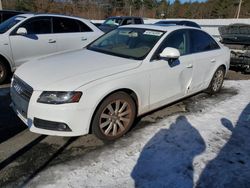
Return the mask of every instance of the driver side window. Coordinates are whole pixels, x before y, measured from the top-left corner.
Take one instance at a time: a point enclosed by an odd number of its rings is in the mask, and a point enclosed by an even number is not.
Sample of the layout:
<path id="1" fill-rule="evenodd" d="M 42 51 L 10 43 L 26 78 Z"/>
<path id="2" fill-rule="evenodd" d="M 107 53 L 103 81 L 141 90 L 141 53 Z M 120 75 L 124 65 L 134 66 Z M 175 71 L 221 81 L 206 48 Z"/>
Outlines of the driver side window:
<path id="1" fill-rule="evenodd" d="M 163 42 L 158 52 L 158 54 L 162 52 L 166 47 L 170 47 L 178 49 L 180 53 L 180 55 L 185 55 L 189 53 L 188 36 L 188 32 L 185 30 L 178 30 L 171 33 L 170 34 Z"/>
<path id="2" fill-rule="evenodd" d="M 51 25 L 51 18 L 49 17 L 39 17 L 37 18 L 33 18 L 28 20 L 18 28 L 23 27 L 27 30 L 27 34 L 48 34 L 52 32 Z"/>

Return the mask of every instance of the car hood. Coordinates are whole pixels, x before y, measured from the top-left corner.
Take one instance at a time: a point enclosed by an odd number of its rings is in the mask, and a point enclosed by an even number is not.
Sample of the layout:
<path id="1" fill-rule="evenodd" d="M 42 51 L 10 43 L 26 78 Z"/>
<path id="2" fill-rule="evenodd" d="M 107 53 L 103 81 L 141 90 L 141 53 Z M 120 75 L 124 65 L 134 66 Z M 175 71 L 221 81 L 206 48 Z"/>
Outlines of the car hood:
<path id="1" fill-rule="evenodd" d="M 141 61 L 130 59 L 122 58 L 115 56 L 105 54 L 84 49 L 59 55 L 56 55 L 40 59 L 26 63 L 21 66 L 16 70 L 15 75 L 31 86 L 35 90 L 59 91 L 63 91 L 68 90 L 68 91 L 75 90 L 81 86 L 85 85 L 96 80 L 112 75 L 133 69 L 137 68 L 141 63 Z"/>

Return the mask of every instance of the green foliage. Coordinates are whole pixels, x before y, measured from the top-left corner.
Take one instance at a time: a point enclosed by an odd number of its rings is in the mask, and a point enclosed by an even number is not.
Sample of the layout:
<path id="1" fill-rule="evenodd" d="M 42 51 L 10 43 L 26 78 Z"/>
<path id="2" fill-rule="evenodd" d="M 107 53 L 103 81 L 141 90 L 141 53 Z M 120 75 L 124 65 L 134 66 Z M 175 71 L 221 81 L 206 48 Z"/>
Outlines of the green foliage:
<path id="1" fill-rule="evenodd" d="M 24 11 L 30 11 L 32 10 L 34 6 L 34 2 L 31 0 L 16 0 L 16 5 L 15 9 L 17 10 Z"/>
<path id="2" fill-rule="evenodd" d="M 108 16 L 123 15 L 134 15 L 146 17 L 159 18 L 234 18 L 237 14 L 239 3 L 240 0 L 208 0 L 204 2 L 192 1 L 191 0 L 185 3 L 181 3 L 180 0 L 176 0 L 171 5 L 169 0 L 2 0 L 4 10 L 5 9 L 13 9 L 25 11 L 36 12 L 54 12 L 56 13 L 67 14 L 85 17 L 92 19 L 103 19 Z M 250 18 L 250 0 L 243 0 L 240 14 L 240 18 Z"/>

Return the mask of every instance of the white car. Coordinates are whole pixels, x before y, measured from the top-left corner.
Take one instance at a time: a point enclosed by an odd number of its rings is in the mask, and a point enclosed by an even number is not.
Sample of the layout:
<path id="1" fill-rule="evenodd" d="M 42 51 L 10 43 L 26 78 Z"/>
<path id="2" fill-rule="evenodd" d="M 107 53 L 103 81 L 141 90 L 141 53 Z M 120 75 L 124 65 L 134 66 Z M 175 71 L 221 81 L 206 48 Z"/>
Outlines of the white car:
<path id="1" fill-rule="evenodd" d="M 1 42 L 0 51 L 0 85 L 5 79 L 9 72 L 14 72 L 17 67 L 31 59 L 55 53 L 78 49 L 82 48 L 103 34 L 104 33 L 100 30 L 89 21 L 81 18 L 49 14 L 22 14 L 11 18 L 0 25 L 0 44 Z"/>
<path id="2" fill-rule="evenodd" d="M 166 27 L 151 25 L 131 25 L 121 27 L 104 35 L 89 45 L 86 49 L 54 56 L 24 64 L 16 71 L 11 84 L 11 95 L 14 109 L 17 114 L 28 126 L 30 131 L 46 135 L 75 136 L 93 133 L 102 140 L 113 140 L 125 134 L 131 127 L 136 117 L 170 103 L 204 90 L 210 93 L 215 93 L 219 91 L 223 83 L 224 76 L 229 67 L 230 54 L 229 49 L 217 42 L 208 34 L 200 29 L 182 26 L 172 26 Z"/>

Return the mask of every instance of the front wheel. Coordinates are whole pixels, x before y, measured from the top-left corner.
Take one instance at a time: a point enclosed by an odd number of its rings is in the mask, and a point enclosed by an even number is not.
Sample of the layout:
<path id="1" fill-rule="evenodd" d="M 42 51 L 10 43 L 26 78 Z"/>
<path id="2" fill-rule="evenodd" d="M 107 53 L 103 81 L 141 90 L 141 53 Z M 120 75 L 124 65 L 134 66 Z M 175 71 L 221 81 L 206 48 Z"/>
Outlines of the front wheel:
<path id="1" fill-rule="evenodd" d="M 210 94 L 214 94 L 220 91 L 221 88 L 224 80 L 225 73 L 225 69 L 223 67 L 219 67 L 214 74 L 209 86 L 206 92 Z"/>
<path id="2" fill-rule="evenodd" d="M 135 103 L 131 97 L 127 94 L 123 92 L 118 92 L 113 94 L 112 94 L 105 99 L 104 100 L 100 105 L 97 110 L 94 116 L 91 127 L 92 127 L 92 132 L 99 138 L 103 140 L 111 141 L 116 139 L 124 135 L 131 127 L 135 119 L 136 113 L 136 108 Z"/>

